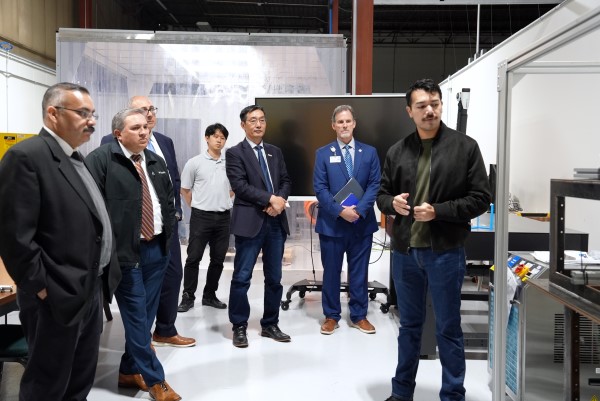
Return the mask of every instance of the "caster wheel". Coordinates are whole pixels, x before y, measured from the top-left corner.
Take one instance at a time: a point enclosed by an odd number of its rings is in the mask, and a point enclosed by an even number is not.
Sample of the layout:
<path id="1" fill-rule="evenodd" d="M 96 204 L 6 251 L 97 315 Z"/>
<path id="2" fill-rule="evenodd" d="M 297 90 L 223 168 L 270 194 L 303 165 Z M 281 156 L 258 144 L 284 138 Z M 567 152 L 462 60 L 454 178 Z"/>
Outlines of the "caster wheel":
<path id="1" fill-rule="evenodd" d="M 304 298 L 306 294 L 306 292 L 304 291 L 300 291 L 299 293 L 299 297 L 302 298 Z"/>
<path id="2" fill-rule="evenodd" d="M 389 312 L 389 306 L 385 304 L 382 304 L 380 307 L 381 312 L 384 313 L 384 314 Z"/>
<path id="3" fill-rule="evenodd" d="M 376 293 L 369 293 L 369 296 L 370 300 L 375 300 L 376 298 Z"/>
<path id="4" fill-rule="evenodd" d="M 281 309 L 285 311 L 287 311 L 289 308 L 289 303 L 287 302 L 282 301 L 281 304 Z"/>

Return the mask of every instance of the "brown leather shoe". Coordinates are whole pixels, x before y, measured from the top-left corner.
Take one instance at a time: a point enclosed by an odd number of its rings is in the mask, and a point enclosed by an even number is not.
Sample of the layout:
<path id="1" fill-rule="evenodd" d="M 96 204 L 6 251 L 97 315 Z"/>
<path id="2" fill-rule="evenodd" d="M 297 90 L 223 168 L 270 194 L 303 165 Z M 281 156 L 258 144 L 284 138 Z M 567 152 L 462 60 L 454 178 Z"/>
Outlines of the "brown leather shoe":
<path id="1" fill-rule="evenodd" d="M 366 319 L 363 319 L 355 323 L 354 321 L 351 325 L 351 326 L 356 328 L 360 330 L 362 332 L 368 334 L 374 334 L 376 331 L 374 326 Z"/>
<path id="2" fill-rule="evenodd" d="M 166 337 L 160 336 L 154 333 L 152 337 L 152 344 L 159 347 L 163 346 L 182 347 L 191 347 L 196 345 L 196 340 L 193 338 L 184 337 L 177 334 L 177 335 L 170 337 Z"/>
<path id="3" fill-rule="evenodd" d="M 148 388 L 141 374 L 124 374 L 119 372 L 118 383 L 118 387 L 129 388 L 135 388 L 139 389 L 143 391 L 148 391 Z"/>
<path id="4" fill-rule="evenodd" d="M 337 321 L 331 318 L 326 318 L 320 329 L 320 333 L 325 335 L 329 335 L 333 334 L 334 330 L 340 327 L 339 326 L 337 322 Z"/>
<path id="5" fill-rule="evenodd" d="M 178 401 L 183 398 L 177 394 L 168 384 L 166 381 L 163 381 L 154 385 L 149 388 L 149 392 L 152 398 L 158 401 Z"/>

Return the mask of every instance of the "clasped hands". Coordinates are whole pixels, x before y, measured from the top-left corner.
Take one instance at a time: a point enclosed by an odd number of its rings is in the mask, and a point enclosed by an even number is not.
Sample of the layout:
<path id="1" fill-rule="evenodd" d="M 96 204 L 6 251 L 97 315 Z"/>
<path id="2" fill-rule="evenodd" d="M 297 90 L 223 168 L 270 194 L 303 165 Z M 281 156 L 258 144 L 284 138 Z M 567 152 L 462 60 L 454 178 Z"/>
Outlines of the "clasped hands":
<path id="1" fill-rule="evenodd" d="M 352 206 L 343 206 L 343 210 L 340 212 L 339 216 L 341 217 L 345 220 L 351 223 L 353 223 L 360 218 L 360 214 L 356 211 L 356 206 L 354 205 Z"/>
<path id="2" fill-rule="evenodd" d="M 271 195 L 268 206 L 262 210 L 272 217 L 275 217 L 282 213 L 285 209 L 286 205 L 286 200 L 282 197 L 274 195 Z"/>
<path id="3" fill-rule="evenodd" d="M 436 216 L 435 210 L 431 204 L 424 202 L 419 206 L 414 206 L 413 216 L 415 221 L 426 222 L 433 220 Z M 409 193 L 403 193 L 394 197 L 392 205 L 395 211 L 399 214 L 403 216 L 409 216 L 411 207 L 408 204 Z"/>

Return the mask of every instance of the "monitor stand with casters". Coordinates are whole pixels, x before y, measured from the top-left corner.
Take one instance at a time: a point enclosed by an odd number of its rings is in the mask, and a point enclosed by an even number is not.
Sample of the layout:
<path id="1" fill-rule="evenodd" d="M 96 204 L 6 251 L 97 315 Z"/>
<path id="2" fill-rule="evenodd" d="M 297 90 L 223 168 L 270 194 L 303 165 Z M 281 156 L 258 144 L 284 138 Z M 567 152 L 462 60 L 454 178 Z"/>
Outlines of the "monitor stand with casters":
<path id="1" fill-rule="evenodd" d="M 319 281 L 304 279 L 292 285 L 286 293 L 286 300 L 281 301 L 281 309 L 285 311 L 289 309 L 289 305 L 292 301 L 291 299 L 293 294 L 297 291 L 300 298 L 303 298 L 307 292 L 322 292 L 322 281 Z M 385 294 L 388 299 L 388 302 L 382 304 L 380 308 L 383 313 L 387 313 L 389 310 L 389 292 L 386 286 L 376 281 L 368 282 L 368 291 L 370 300 L 374 300 L 379 293 Z M 349 287 L 348 283 L 342 281 L 340 288 L 340 292 L 349 292 Z"/>

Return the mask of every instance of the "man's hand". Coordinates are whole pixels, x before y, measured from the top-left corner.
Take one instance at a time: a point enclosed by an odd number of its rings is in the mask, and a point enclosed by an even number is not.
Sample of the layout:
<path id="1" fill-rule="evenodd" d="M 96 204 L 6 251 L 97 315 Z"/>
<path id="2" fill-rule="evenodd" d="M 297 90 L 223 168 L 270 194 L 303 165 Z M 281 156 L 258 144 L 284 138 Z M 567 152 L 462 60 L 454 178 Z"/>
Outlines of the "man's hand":
<path id="1" fill-rule="evenodd" d="M 414 211 L 414 217 L 415 221 L 423 222 L 427 222 L 435 219 L 436 215 L 435 211 L 432 205 L 425 202 L 419 206 L 415 206 Z"/>
<path id="2" fill-rule="evenodd" d="M 38 298 L 41 298 L 39 299 L 44 300 L 47 296 L 47 291 L 45 287 L 44 289 L 43 289 L 37 293 Z"/>
<path id="3" fill-rule="evenodd" d="M 272 195 L 270 199 L 269 204 L 265 209 L 266 213 L 273 217 L 277 216 L 282 213 L 285 209 L 286 205 L 286 200 L 280 196 Z"/>
<path id="4" fill-rule="evenodd" d="M 410 212 L 410 207 L 408 204 L 407 199 L 409 195 L 408 193 L 403 193 L 394 197 L 392 205 L 395 211 L 399 214 L 403 216 L 408 216 Z"/>
<path id="5" fill-rule="evenodd" d="M 360 215 L 355 211 L 356 206 L 343 206 L 343 210 L 340 212 L 339 216 L 343 218 L 345 220 L 349 222 L 353 223 L 360 218 Z"/>

